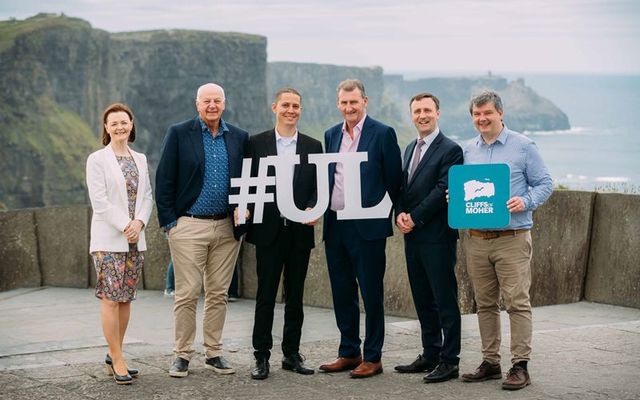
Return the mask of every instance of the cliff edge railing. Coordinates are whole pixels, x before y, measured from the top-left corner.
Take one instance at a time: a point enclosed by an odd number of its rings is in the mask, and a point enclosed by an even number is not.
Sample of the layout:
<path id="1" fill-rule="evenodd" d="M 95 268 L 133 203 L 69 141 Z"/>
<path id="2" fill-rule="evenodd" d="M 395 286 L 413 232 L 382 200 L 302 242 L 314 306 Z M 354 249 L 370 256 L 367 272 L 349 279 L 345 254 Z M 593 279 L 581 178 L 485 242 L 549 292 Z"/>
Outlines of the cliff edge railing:
<path id="1" fill-rule="evenodd" d="M 640 195 L 635 195 L 561 190 L 554 193 L 548 202 L 534 213 L 532 277 L 531 298 L 534 306 L 569 303 L 584 300 L 608 304 L 640 308 Z M 88 250 L 91 209 L 86 206 L 28 209 L 0 212 L 0 291 L 23 287 L 53 286 L 87 288 L 95 284 L 95 274 Z M 387 267 L 385 279 L 385 305 L 387 314 L 415 317 L 407 276 L 401 233 L 397 232 L 387 241 Z M 167 243 L 153 214 L 147 230 L 148 251 L 144 254 L 146 260 L 140 289 L 163 289 L 169 254 Z M 304 299 L 307 305 L 331 307 L 331 296 L 323 244 L 320 240 L 321 224 L 316 225 L 316 248 L 312 251 Z M 245 243 L 238 261 L 240 272 L 242 297 L 254 298 L 256 293 L 255 250 L 253 246 Z M 474 312 L 473 292 L 466 271 L 464 248 L 465 232 L 461 231 L 456 270 L 459 286 L 459 298 L 461 309 L 464 313 Z"/>

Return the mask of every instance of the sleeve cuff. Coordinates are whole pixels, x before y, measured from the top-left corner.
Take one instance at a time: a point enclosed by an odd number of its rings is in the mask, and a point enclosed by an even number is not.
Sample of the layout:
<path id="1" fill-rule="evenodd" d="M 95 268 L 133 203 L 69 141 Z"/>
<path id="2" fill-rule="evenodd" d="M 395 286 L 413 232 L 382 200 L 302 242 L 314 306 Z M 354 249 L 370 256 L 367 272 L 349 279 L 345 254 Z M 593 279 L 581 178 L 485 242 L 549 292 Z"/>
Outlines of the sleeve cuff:
<path id="1" fill-rule="evenodd" d="M 168 233 L 168 231 L 176 226 L 177 226 L 177 221 L 174 221 L 162 227 L 165 233 Z"/>

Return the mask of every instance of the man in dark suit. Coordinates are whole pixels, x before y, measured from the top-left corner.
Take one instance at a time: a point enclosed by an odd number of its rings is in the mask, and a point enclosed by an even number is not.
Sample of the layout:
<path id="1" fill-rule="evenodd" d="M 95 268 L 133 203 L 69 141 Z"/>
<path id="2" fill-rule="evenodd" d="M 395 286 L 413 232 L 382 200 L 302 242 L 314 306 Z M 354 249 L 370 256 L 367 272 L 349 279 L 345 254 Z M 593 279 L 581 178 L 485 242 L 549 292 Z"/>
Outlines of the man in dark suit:
<path id="1" fill-rule="evenodd" d="M 303 320 L 303 292 L 311 250 L 314 246 L 314 226 L 317 220 L 305 224 L 285 219 L 279 211 L 274 186 L 269 186 L 266 193 L 274 193 L 275 202 L 264 203 L 262 223 L 249 223 L 246 240 L 256 246 L 256 256 L 258 284 L 252 342 L 255 350 L 256 366 L 251 372 L 252 379 L 264 379 L 268 377 L 270 352 L 273 346 L 272 331 L 275 303 L 280 279 L 284 272 L 284 291 L 285 309 L 282 348 L 283 355 L 282 368 L 306 375 L 313 374 L 314 370 L 305 366 L 299 350 Z M 297 123 L 301 114 L 301 96 L 294 88 L 283 88 L 276 93 L 272 109 L 276 118 L 275 128 L 250 137 L 247 157 L 252 158 L 252 175 L 256 177 L 262 157 L 300 154 L 300 163 L 294 167 L 293 182 L 293 196 L 296 207 L 302 210 L 312 208 L 316 202 L 316 167 L 306 161 L 309 153 L 322 153 L 322 143 L 297 131 Z M 275 176 L 274 166 L 268 168 L 268 176 Z"/>
<path id="2" fill-rule="evenodd" d="M 423 351 L 412 364 L 395 366 L 396 371 L 403 373 L 428 372 L 424 379 L 425 383 L 442 382 L 459 376 L 458 370 L 461 335 L 461 320 L 459 308 L 455 270 L 458 232 L 448 226 L 446 194 L 449 167 L 463 163 L 463 155 L 461 147 L 445 136 L 438 126 L 439 112 L 439 101 L 433 94 L 421 93 L 410 99 L 411 116 L 418 132 L 418 138 L 409 144 L 405 152 L 401 193 L 396 204 L 396 224 L 404 235 L 406 260 L 411 291 L 421 327 Z"/>
<path id="3" fill-rule="evenodd" d="M 386 260 L 385 254 L 386 238 L 393 234 L 390 216 L 385 218 L 352 220 L 337 220 L 336 212 L 345 208 L 344 166 L 333 163 L 329 168 L 330 206 L 324 217 L 323 235 L 331 285 L 336 321 L 341 334 L 338 358 L 334 361 L 320 366 L 320 370 L 327 372 L 351 370 L 350 377 L 355 378 L 366 378 L 382 372 L 381 354 L 384 340 L 384 321 L 383 282 Z M 395 132 L 392 128 L 366 116 L 367 99 L 363 83 L 354 79 L 342 81 L 338 86 L 337 106 L 344 117 L 344 121 L 325 132 L 325 148 L 327 152 L 368 152 L 368 161 L 361 164 L 361 203 L 363 207 L 372 207 L 380 203 L 387 192 L 393 202 L 398 194 L 402 175 L 400 153 Z M 364 344 L 362 353 L 359 326 L 360 317 L 358 293 L 358 285 L 363 299 L 366 315 L 366 328 Z"/>
<path id="4" fill-rule="evenodd" d="M 227 294 L 239 249 L 240 230 L 235 229 L 231 216 L 233 212 L 228 201 L 230 178 L 241 176 L 242 160 L 248 140 L 248 133 L 225 122 L 221 117 L 226 105 L 223 87 L 209 82 L 198 89 L 196 100 L 198 116 L 170 127 L 165 137 L 161 157 L 156 174 L 156 200 L 159 222 L 167 234 L 174 264 L 175 284 L 175 359 L 169 370 L 170 377 L 183 377 L 188 375 L 188 364 L 194 353 L 193 344 L 196 326 L 196 305 L 204 284 L 204 316 L 203 327 L 206 362 L 204 366 L 222 374 L 234 373 L 233 369 L 222 355 L 222 333 L 226 312 Z"/>

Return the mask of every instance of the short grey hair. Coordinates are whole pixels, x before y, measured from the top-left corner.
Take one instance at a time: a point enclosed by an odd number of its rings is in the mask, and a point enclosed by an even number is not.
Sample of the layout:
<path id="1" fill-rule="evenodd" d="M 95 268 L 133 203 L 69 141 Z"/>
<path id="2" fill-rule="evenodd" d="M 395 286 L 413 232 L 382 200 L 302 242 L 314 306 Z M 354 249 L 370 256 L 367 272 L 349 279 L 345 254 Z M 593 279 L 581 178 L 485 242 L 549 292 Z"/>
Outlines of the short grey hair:
<path id="1" fill-rule="evenodd" d="M 337 87 L 337 95 L 342 91 L 351 92 L 355 90 L 355 89 L 359 89 L 361 93 L 363 98 L 366 97 L 365 88 L 363 84 L 360 80 L 356 79 L 346 79 L 339 83 Z"/>
<path id="2" fill-rule="evenodd" d="M 470 102 L 469 108 L 470 114 L 473 114 L 473 107 L 480 107 L 490 102 L 494 104 L 495 108 L 499 113 L 503 113 L 503 105 L 502 101 L 500 97 L 496 92 L 492 91 L 484 91 L 477 95 L 473 96 Z"/>

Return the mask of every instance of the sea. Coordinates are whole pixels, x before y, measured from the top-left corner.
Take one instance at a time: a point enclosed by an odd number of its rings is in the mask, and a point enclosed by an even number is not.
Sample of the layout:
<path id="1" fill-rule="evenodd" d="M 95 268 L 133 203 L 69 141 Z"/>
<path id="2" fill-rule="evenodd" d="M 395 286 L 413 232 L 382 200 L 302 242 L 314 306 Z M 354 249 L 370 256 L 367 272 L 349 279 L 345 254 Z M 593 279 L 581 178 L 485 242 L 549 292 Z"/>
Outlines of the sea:
<path id="1" fill-rule="evenodd" d="M 565 130 L 523 132 L 536 143 L 557 187 L 580 190 L 612 191 L 626 193 L 640 193 L 640 75 L 588 75 L 566 74 L 496 73 L 510 81 L 520 78 L 538 94 L 550 100 L 568 115 L 571 129 Z M 458 76 L 462 73 L 440 72 L 397 71 L 409 79 L 438 76 Z M 455 138 L 462 146 L 469 140 Z M 479 74 L 470 72 L 462 75 L 476 76 Z M 509 105 L 505 103 L 505 112 L 509 113 Z"/>
<path id="2" fill-rule="evenodd" d="M 640 75 L 528 75 L 505 75 L 509 79 L 524 78 L 525 84 L 533 89 L 540 95 L 550 100 L 568 115 L 571 126 L 570 130 L 523 132 L 536 142 L 556 185 L 572 189 L 614 191 L 628 193 L 640 193 Z M 504 112 L 508 112 L 507 104 Z"/>

